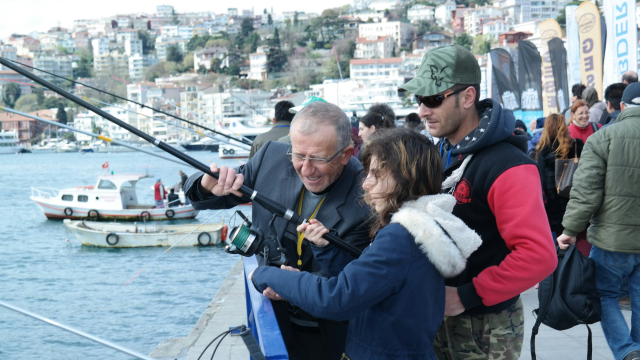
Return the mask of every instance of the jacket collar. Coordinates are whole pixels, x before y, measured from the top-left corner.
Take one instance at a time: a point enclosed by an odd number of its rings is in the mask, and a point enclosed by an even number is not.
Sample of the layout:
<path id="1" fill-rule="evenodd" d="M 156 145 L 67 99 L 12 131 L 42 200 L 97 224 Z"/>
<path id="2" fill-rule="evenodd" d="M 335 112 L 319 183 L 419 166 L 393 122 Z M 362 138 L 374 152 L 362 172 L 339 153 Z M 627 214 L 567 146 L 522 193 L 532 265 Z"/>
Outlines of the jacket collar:
<path id="1" fill-rule="evenodd" d="M 623 121 L 630 117 L 640 117 L 640 107 L 632 107 L 626 109 L 619 114 L 616 119 L 615 123 L 618 123 Z"/>

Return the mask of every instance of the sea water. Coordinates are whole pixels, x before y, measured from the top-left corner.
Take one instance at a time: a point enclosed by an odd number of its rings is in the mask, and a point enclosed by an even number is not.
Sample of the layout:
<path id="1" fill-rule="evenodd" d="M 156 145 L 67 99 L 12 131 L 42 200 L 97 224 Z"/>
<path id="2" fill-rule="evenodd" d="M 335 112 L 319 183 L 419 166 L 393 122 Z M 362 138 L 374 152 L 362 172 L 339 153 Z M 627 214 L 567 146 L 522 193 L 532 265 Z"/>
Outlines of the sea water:
<path id="1" fill-rule="evenodd" d="M 179 169 L 191 176 L 195 169 L 142 153 L 123 153 L 79 153 L 0 155 L 0 300 L 146 355 L 161 341 L 170 338 L 187 336 L 212 299 L 231 267 L 239 260 L 238 256 L 226 254 L 221 247 L 180 247 L 172 249 L 125 286 L 127 281 L 167 249 L 158 247 L 146 248 L 114 249 L 83 246 L 65 228 L 62 221 L 48 220 L 31 199 L 31 187 L 47 187 L 59 189 L 96 184 L 97 176 L 105 174 L 149 174 L 153 177 L 140 180 L 136 186 L 140 203 L 153 203 L 153 185 L 159 176 L 167 189 L 180 181 Z M 0 359 L 130 359 L 126 355 L 50 325 L 0 307 Z M 220 160 L 216 152 L 189 152 L 191 156 L 206 164 L 213 162 L 234 166 L 240 165 L 238 160 Z M 212 210 L 200 212 L 195 220 L 163 222 L 177 224 L 201 222 L 216 213 Z M 225 211 L 227 223 L 233 211 Z M 101 168 L 107 161 L 109 166 L 108 170 Z M 218 216 L 211 221 L 220 221 Z"/>

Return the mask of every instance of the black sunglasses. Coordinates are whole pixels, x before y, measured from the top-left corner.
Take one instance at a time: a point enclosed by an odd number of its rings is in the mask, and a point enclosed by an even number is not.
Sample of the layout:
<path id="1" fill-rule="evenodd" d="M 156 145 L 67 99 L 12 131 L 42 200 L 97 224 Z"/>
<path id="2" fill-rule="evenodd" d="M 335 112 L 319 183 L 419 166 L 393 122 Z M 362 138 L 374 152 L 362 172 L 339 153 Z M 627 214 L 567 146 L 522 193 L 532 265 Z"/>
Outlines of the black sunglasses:
<path id="1" fill-rule="evenodd" d="M 456 90 L 447 94 L 443 94 L 430 96 L 422 96 L 414 95 L 419 107 L 422 103 L 428 108 L 436 108 L 440 106 L 446 98 L 453 95 L 463 91 L 467 89 L 467 88 Z"/>

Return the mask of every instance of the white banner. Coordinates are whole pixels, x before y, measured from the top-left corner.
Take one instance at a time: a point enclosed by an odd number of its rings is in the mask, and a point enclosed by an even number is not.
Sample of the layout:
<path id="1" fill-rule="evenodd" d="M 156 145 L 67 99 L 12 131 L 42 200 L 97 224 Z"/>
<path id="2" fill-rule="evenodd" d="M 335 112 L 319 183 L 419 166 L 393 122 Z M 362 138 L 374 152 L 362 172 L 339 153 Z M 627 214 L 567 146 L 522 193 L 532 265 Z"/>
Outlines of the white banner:
<path id="1" fill-rule="evenodd" d="M 573 85 L 581 83 L 580 60 L 580 45 L 578 31 L 578 24 L 575 15 L 575 11 L 578 6 L 576 5 L 571 5 L 565 7 L 566 15 L 566 28 L 567 40 L 566 44 L 567 50 L 567 58 L 569 65 L 568 78 L 568 83 L 570 91 Z"/>
<path id="2" fill-rule="evenodd" d="M 611 84 L 621 82 L 621 78 L 623 73 L 629 70 L 637 71 L 637 45 L 636 4 L 634 0 L 604 0 L 603 5 L 604 13 L 607 29 L 607 36 L 605 58 L 603 70 L 603 87 L 604 89 Z"/>

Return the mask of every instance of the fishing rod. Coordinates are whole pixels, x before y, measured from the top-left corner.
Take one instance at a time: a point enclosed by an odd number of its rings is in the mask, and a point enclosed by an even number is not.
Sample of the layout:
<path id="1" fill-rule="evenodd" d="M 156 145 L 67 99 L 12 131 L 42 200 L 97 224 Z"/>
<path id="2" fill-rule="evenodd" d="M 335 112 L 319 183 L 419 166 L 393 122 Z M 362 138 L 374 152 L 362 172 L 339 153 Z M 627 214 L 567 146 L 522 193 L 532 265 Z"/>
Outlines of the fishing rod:
<path id="1" fill-rule="evenodd" d="M 15 60 L 11 60 L 4 58 L 5 62 L 7 60 L 21 65 L 50 75 L 58 78 L 63 79 L 72 83 L 80 85 L 114 97 L 119 99 L 133 103 L 144 108 L 147 108 L 190 124 L 204 129 L 225 137 L 233 139 L 234 138 L 228 135 L 206 127 L 202 125 L 190 121 L 169 113 L 159 110 L 118 95 L 97 88 L 83 83 L 78 82 L 50 72 L 19 62 Z M 241 141 L 250 146 L 252 143 L 249 141 Z M 17 67 L 15 66 L 9 68 L 14 69 Z M 6 63 L 2 63 L 6 66 L 9 67 Z"/>
<path id="2" fill-rule="evenodd" d="M 124 110 L 128 112 L 142 116 L 165 123 L 166 124 L 180 128 L 190 132 L 194 133 L 213 139 L 224 142 L 230 145 L 242 147 L 248 146 L 244 143 L 236 144 L 232 143 L 224 139 L 220 139 L 193 129 L 188 128 L 180 125 L 174 124 L 166 120 L 140 113 L 134 111 L 120 106 L 102 101 L 96 99 L 85 97 L 84 96 L 80 98 L 113 107 Z"/>
<path id="3" fill-rule="evenodd" d="M 101 135 L 82 130 L 63 124 L 53 121 L 45 119 L 40 117 L 19 111 L 13 109 L 0 106 L 0 110 L 4 110 L 8 112 L 20 115 L 27 117 L 52 125 L 73 131 L 79 133 L 93 137 L 113 144 L 123 146 L 129 148 L 151 155 L 158 157 L 162 159 L 183 165 L 192 166 L 181 161 L 155 153 L 152 151 L 145 149 L 114 139 Z"/>
<path id="4" fill-rule="evenodd" d="M 33 81 L 38 83 L 119 126 L 179 159 L 216 179 L 220 178 L 217 173 L 212 173 L 208 166 L 185 154 L 165 143 L 119 119 L 82 99 L 39 77 L 23 69 L 4 58 L 0 56 L 0 63 Z M 286 250 L 277 238 L 273 241 L 263 241 L 259 238 L 258 233 L 241 226 L 232 235 L 232 241 L 233 247 L 229 251 L 245 256 L 251 256 L 258 252 L 264 256 L 265 266 L 272 260 L 272 264 L 284 264 Z M 280 217 L 294 224 L 301 224 L 307 221 L 291 209 L 289 209 L 243 184 L 238 191 L 244 196 L 259 204 L 267 210 L 274 214 L 270 224 L 270 229 L 276 217 Z M 328 233 L 323 235 L 324 239 L 357 257 L 363 252 L 332 234 Z"/>
<path id="5" fill-rule="evenodd" d="M 136 358 L 144 360 L 156 360 L 150 357 L 125 348 L 109 341 L 101 339 L 97 337 L 71 327 L 41 316 L 20 308 L 1 301 L 0 302 L 0 306 L 14 311 L 49 324 L 80 336 L 95 342 L 106 346 Z"/>

